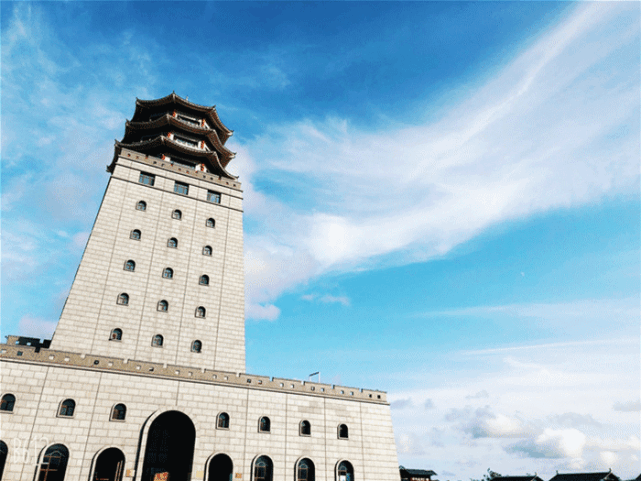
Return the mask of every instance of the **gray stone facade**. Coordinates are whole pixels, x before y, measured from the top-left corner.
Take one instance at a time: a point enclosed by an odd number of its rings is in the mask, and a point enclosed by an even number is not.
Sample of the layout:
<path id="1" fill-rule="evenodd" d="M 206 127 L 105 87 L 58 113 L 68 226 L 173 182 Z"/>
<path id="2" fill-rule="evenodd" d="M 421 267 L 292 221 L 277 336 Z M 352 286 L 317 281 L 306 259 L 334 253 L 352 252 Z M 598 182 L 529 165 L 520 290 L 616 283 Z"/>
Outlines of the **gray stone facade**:
<path id="1" fill-rule="evenodd" d="M 168 476 L 168 481 L 399 481 L 399 473 L 389 405 L 383 392 L 245 374 L 242 194 L 240 182 L 123 148 L 118 151 L 110 170 L 112 174 L 52 343 L 11 336 L 0 347 L 0 440 L 0 481 L 159 481 Z"/>

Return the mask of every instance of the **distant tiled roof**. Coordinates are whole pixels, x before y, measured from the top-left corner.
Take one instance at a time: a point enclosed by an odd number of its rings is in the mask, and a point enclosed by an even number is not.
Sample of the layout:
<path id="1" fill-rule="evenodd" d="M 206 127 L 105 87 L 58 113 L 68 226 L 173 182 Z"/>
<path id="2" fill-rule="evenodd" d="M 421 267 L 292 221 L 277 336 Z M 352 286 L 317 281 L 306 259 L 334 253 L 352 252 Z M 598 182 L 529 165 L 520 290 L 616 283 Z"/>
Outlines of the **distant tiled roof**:
<path id="1" fill-rule="evenodd" d="M 536 475 L 528 475 L 524 476 L 503 476 L 495 478 L 494 477 L 494 481 L 543 481 L 541 478 Z"/>
<path id="2" fill-rule="evenodd" d="M 608 472 L 586 473 L 572 473 L 562 474 L 558 473 L 549 481 L 603 481 L 601 480 L 610 481 L 620 481 L 620 478 L 610 471 Z"/>
<path id="3" fill-rule="evenodd" d="M 404 469 L 400 469 L 401 473 L 407 473 L 407 475 L 409 475 L 413 477 L 428 477 L 428 478 L 433 475 L 437 475 L 437 473 L 431 470 L 412 469 L 408 469 L 402 468 Z"/>

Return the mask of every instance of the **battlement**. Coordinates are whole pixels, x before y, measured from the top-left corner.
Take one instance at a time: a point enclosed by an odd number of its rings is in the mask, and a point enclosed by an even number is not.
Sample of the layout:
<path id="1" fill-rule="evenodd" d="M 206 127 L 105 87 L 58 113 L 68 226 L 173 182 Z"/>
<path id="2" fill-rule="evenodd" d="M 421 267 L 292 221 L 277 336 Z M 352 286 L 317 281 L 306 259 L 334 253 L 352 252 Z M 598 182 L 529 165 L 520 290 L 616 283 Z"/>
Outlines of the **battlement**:
<path id="1" fill-rule="evenodd" d="M 242 373 L 237 373 L 175 365 L 134 360 L 72 352 L 51 350 L 45 348 L 49 341 L 18 336 L 7 336 L 8 344 L 0 344 L 0 360 L 15 361 L 45 365 L 53 365 L 88 370 L 114 372 L 161 378 L 239 387 L 257 390 L 274 391 L 343 399 L 381 404 L 387 404 L 386 393 L 381 391 L 318 383 Z M 26 340 L 31 340 L 33 344 L 27 344 Z"/>

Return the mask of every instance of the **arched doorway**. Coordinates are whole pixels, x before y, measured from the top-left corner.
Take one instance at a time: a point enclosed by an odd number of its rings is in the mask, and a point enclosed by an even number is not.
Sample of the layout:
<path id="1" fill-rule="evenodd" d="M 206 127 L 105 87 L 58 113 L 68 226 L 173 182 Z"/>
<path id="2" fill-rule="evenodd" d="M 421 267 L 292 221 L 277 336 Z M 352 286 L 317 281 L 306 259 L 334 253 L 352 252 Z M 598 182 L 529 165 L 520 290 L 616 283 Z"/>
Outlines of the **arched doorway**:
<path id="1" fill-rule="evenodd" d="M 313 462 L 309 458 L 304 458 L 299 461 L 297 467 L 297 481 L 315 481 L 315 467 Z"/>
<path id="2" fill-rule="evenodd" d="M 337 481 L 354 481 L 354 472 L 353 467 L 350 462 L 346 461 L 342 461 L 338 464 L 337 471 Z"/>
<path id="3" fill-rule="evenodd" d="M 210 461 L 209 465 L 207 481 L 232 481 L 233 462 L 230 457 L 224 454 L 218 454 Z"/>
<path id="4" fill-rule="evenodd" d="M 96 461 L 93 480 L 96 481 L 121 481 L 122 479 L 125 460 L 124 454 L 117 448 L 108 448 L 99 455 Z"/>
<path id="5" fill-rule="evenodd" d="M 8 453 L 8 447 L 5 442 L 4 442 L 0 440 L 0 481 L 1 481 Z"/>
<path id="6" fill-rule="evenodd" d="M 191 477 L 192 466 L 196 432 L 193 423 L 187 415 L 177 411 L 168 411 L 157 417 L 151 425 L 149 429 L 143 467 L 142 481 L 189 481 Z"/>
<path id="7" fill-rule="evenodd" d="M 61 444 L 56 444 L 51 446 L 45 451 L 39 471 L 38 481 L 63 481 L 65 476 L 69 454 L 68 448 Z"/>

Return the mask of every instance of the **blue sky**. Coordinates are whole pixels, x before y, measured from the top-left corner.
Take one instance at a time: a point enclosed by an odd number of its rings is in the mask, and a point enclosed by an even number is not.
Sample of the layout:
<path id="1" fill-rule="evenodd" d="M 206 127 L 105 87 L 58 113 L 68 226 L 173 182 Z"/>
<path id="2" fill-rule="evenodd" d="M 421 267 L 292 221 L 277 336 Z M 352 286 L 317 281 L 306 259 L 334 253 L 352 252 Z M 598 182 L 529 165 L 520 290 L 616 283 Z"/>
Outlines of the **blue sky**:
<path id="1" fill-rule="evenodd" d="M 136 98 L 159 98 L 173 91 L 199 104 L 215 105 L 224 123 L 236 132 L 228 144 L 238 154 L 229 169 L 240 176 L 245 193 L 247 372 L 302 379 L 319 370 L 323 381 L 389 391 L 400 464 L 437 471 L 441 480 L 480 478 L 488 467 L 504 474 L 537 473 L 547 480 L 555 471 L 608 470 L 628 479 L 640 473 L 640 391 L 639 22 L 639 3 L 476 2 L 263 2 L 2 2 L 2 334 L 52 335 L 105 188 L 115 138 L 121 139 Z"/>

